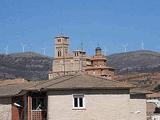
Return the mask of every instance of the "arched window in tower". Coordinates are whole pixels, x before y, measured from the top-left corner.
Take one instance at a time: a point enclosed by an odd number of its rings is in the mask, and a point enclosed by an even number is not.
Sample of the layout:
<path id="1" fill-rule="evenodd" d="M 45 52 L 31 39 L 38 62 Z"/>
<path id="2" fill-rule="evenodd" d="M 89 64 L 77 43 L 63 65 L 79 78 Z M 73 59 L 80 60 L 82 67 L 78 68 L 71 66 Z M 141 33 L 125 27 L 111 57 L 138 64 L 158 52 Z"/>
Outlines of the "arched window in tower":
<path id="1" fill-rule="evenodd" d="M 61 42 L 61 39 L 56 40 L 59 42 Z"/>
<path id="2" fill-rule="evenodd" d="M 60 49 L 58 52 L 58 57 L 62 57 L 60 56 L 62 55 Z"/>

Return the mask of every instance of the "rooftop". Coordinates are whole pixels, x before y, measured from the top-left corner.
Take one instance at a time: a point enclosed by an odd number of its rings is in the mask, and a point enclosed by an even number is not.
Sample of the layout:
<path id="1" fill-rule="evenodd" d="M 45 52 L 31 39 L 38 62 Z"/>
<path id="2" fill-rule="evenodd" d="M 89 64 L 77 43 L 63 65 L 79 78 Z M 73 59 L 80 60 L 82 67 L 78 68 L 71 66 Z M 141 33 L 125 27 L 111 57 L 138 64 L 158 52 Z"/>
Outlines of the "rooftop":
<path id="1" fill-rule="evenodd" d="M 82 73 L 77 73 L 77 74 L 61 76 L 50 80 L 36 81 L 21 82 L 17 84 L 17 83 L 0 85 L 0 97 L 9 96 L 14 96 L 19 94 L 23 91 L 38 91 L 45 90 L 43 91 L 52 90 L 76 90 L 92 89 L 96 90 L 103 89 L 128 89 L 133 88 L 133 86 L 129 84 L 123 82 L 119 82 L 114 80 L 109 80 L 105 78 L 95 76 Z"/>
<path id="2" fill-rule="evenodd" d="M 156 93 L 149 94 L 148 93 L 147 98 L 160 98 L 160 92 L 154 92 Z"/>
<path id="3" fill-rule="evenodd" d="M 43 81 L 27 89 L 30 90 L 35 90 L 33 89 L 41 90 L 39 89 L 48 90 L 48 89 L 57 90 L 76 89 L 128 89 L 133 87 L 133 86 L 129 84 L 116 81 L 112 80 L 109 80 L 105 78 L 95 76 L 82 73 L 78 73 L 73 75 L 68 75 L 60 77 L 55 78 L 50 80 Z"/>

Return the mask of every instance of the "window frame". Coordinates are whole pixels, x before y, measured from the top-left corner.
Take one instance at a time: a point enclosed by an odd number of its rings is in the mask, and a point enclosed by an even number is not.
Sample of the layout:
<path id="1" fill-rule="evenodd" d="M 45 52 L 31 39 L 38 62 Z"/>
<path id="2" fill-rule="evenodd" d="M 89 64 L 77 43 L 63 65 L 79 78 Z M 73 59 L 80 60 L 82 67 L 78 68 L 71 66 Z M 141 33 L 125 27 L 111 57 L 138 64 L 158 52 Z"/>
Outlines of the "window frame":
<path id="1" fill-rule="evenodd" d="M 85 105 L 85 95 L 83 94 L 73 94 L 72 97 L 72 102 L 73 110 L 81 110 L 86 108 Z M 75 107 L 75 98 L 77 98 L 77 105 L 79 106 Z M 80 98 L 82 98 L 82 107 L 80 107 Z"/>

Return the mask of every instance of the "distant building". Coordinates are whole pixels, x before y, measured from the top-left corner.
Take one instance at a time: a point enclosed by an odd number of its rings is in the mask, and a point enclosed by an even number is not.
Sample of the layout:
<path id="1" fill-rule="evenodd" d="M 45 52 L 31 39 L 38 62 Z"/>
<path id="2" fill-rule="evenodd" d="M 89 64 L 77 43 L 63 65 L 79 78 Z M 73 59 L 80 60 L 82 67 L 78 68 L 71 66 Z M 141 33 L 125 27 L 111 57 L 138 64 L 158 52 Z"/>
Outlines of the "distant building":
<path id="1" fill-rule="evenodd" d="M 51 79 L 55 77 L 68 74 L 72 74 L 77 72 L 82 71 L 92 75 L 101 76 L 105 77 L 109 79 L 112 79 L 112 77 L 114 74 L 114 69 L 108 66 L 106 56 L 103 55 L 100 47 L 97 47 L 95 50 L 95 56 L 91 57 L 87 55 L 85 51 L 81 50 L 76 50 L 70 53 L 69 50 L 69 37 L 65 36 L 56 36 L 55 39 L 55 55 L 53 61 L 53 65 L 52 70 L 49 74 L 49 79 Z"/>

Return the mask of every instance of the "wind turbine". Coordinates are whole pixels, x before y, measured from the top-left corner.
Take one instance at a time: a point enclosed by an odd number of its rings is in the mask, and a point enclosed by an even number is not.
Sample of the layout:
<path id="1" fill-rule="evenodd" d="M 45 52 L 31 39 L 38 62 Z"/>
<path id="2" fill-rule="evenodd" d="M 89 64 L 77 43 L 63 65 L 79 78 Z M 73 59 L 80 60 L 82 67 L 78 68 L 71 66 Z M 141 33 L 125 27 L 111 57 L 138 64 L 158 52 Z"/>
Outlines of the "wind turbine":
<path id="1" fill-rule="evenodd" d="M 46 53 L 46 48 L 41 48 L 43 52 L 44 56 Z"/>
<path id="2" fill-rule="evenodd" d="M 8 53 L 8 45 L 4 48 L 5 51 L 6 56 Z"/>
<path id="3" fill-rule="evenodd" d="M 127 52 L 128 43 L 123 45 L 124 51 L 125 52 Z"/>
<path id="4" fill-rule="evenodd" d="M 142 41 L 141 45 L 141 49 L 144 50 L 144 42 Z"/>
<path id="5" fill-rule="evenodd" d="M 25 51 L 25 47 L 26 45 L 22 43 L 21 45 L 22 49 L 23 54 Z"/>

